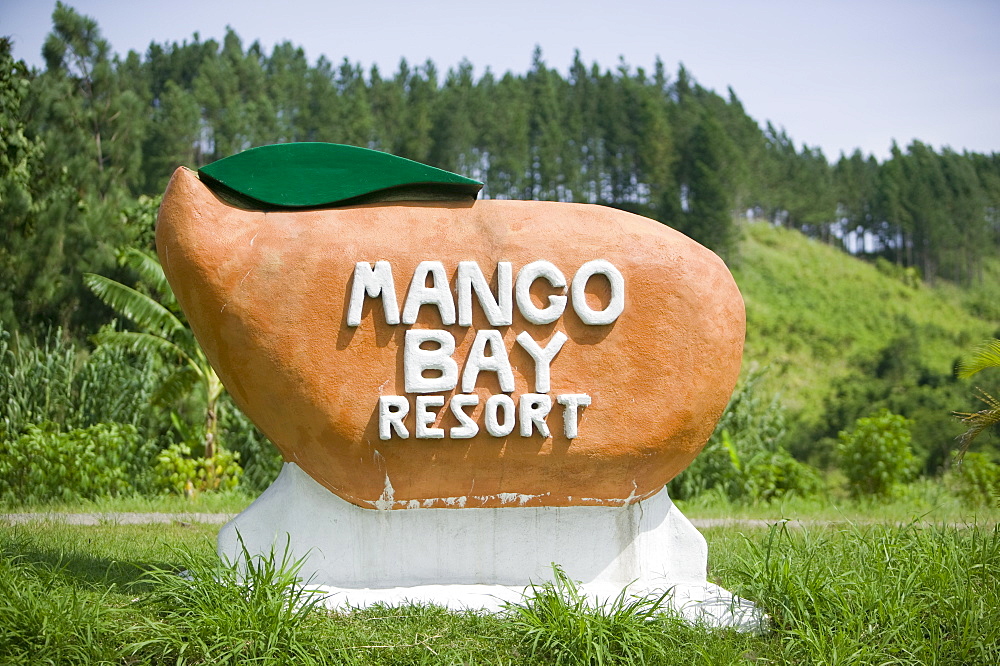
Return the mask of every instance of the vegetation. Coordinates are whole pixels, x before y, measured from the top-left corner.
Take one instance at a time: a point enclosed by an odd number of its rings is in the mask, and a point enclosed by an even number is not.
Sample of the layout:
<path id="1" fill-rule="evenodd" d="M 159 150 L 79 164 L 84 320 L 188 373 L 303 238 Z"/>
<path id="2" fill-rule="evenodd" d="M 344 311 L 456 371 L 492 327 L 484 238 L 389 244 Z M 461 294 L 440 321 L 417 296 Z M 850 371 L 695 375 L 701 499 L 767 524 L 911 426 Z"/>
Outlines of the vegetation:
<path id="1" fill-rule="evenodd" d="M 652 598 L 633 597 L 625 590 L 605 605 L 596 607 L 558 565 L 553 565 L 554 582 L 530 586 L 523 603 L 508 606 L 513 626 L 522 636 L 521 642 L 529 647 L 530 652 L 553 664 L 629 664 L 652 663 L 666 656 L 671 645 L 671 635 L 684 623 L 679 616 L 666 612 L 662 605 L 668 593 Z"/>
<path id="2" fill-rule="evenodd" d="M 949 411 L 965 412 L 968 446 L 977 432 L 990 430 L 995 406 L 976 412 L 969 385 L 953 373 L 957 358 L 996 333 L 1000 314 L 1000 226 L 1000 161 L 996 155 L 960 154 L 914 142 L 882 162 L 856 153 L 831 163 L 819 150 L 794 143 L 783 131 L 750 118 L 731 89 L 725 96 L 701 87 L 686 67 L 670 73 L 659 61 L 648 71 L 625 64 L 605 70 L 576 56 L 565 74 L 549 67 L 538 50 L 527 73 L 474 73 L 471 63 L 440 73 L 431 61 L 415 66 L 403 61 L 392 75 L 349 62 L 310 61 L 292 44 L 245 46 L 232 30 L 224 39 L 150 45 L 145 53 L 115 54 L 93 20 L 58 2 L 40 71 L 12 60 L 9 39 L 0 39 L 0 268 L 6 282 L 0 303 L 0 451 L 91 433 L 136 430 L 146 472 L 126 489 L 109 477 L 104 494 L 162 489 L 189 494 L 237 484 L 252 493 L 265 488 L 281 466 L 276 450 L 230 401 L 183 322 L 153 256 L 153 222 L 160 192 L 176 165 L 196 167 L 252 146 L 283 141 L 335 141 L 379 149 L 483 179 L 485 196 L 594 202 L 638 212 L 677 227 L 718 251 L 730 264 L 748 306 L 747 375 L 704 454 L 671 488 L 679 498 L 708 492 L 736 503 L 765 503 L 839 490 L 838 434 L 885 409 L 910 421 L 911 447 L 919 475 L 938 479 L 948 472 L 960 427 Z M 975 439 L 983 479 L 1000 458 L 995 439 Z M 24 501 L 58 501 L 39 488 Z M 64 492 L 86 498 L 98 491 L 79 487 Z"/>
<path id="3" fill-rule="evenodd" d="M 865 495 L 888 496 L 902 483 L 909 479 L 913 471 L 913 457 L 910 445 L 911 437 L 909 429 L 910 424 L 905 418 L 884 409 L 874 416 L 858 419 L 852 431 L 842 431 L 836 451 L 840 468 L 847 477 L 851 493 L 856 496 Z"/>
<path id="4" fill-rule="evenodd" d="M 988 407 L 975 413 L 956 413 L 968 427 L 967 431 L 960 436 L 961 446 L 960 455 L 965 453 L 971 445 L 973 440 L 983 432 L 988 430 L 1000 422 L 1000 401 L 985 391 L 979 389 L 981 399 Z M 1000 340 L 994 339 L 983 345 L 972 355 L 961 362 L 957 370 L 958 376 L 965 378 L 970 377 L 984 369 L 1000 367 Z"/>
<path id="5" fill-rule="evenodd" d="M 356 664 L 614 664 L 744 664 L 748 661 L 840 664 L 895 663 L 994 664 L 1000 656 L 1000 532 L 989 526 L 934 527 L 837 524 L 829 527 L 707 528 L 713 580 L 760 604 L 773 620 L 768 631 L 756 636 L 689 626 L 668 613 L 654 612 L 652 603 L 628 599 L 600 612 L 581 602 L 570 580 L 560 576 L 553 585 L 538 585 L 522 603 L 497 616 L 450 612 L 433 606 L 376 607 L 344 613 L 326 611 L 294 575 L 295 564 L 278 554 L 253 560 L 246 578 L 238 578 L 214 556 L 215 527 L 181 525 L 76 527 L 44 522 L 25 528 L 0 527 L 0 661 L 7 663 L 241 663 L 282 664 L 293 654 L 295 663 Z"/>
<path id="6" fill-rule="evenodd" d="M 896 148 L 884 163 L 857 153 L 831 162 L 818 149 L 796 144 L 784 131 L 749 118 L 732 89 L 723 96 L 701 86 L 684 66 L 671 73 L 658 61 L 648 70 L 625 64 L 606 71 L 576 55 L 565 75 L 550 67 L 537 49 L 527 73 L 474 73 L 470 62 L 443 73 L 430 61 L 415 66 L 403 60 L 392 74 L 322 58 L 313 63 L 293 43 L 245 46 L 231 29 L 222 40 L 151 43 L 145 53 L 114 54 L 94 21 L 59 2 L 52 15 L 53 29 L 44 47 L 45 70 L 32 72 L 12 60 L 8 40 L 0 49 L 2 112 L 2 173 L 0 265 L 9 285 L 0 302 L 0 319 L 9 330 L 37 331 L 55 323 L 79 338 L 95 331 L 107 314 L 82 287 L 83 272 L 114 276 L 114 252 L 122 246 L 149 247 L 152 231 L 141 220 L 177 165 L 199 166 L 254 146 L 287 141 L 329 141 L 375 148 L 481 179 L 487 184 L 483 196 L 601 203 L 638 212 L 672 225 L 708 245 L 735 264 L 740 258 L 739 220 L 766 220 L 874 260 L 877 256 L 914 279 L 972 284 L 988 275 L 987 260 L 995 256 L 1000 190 L 1000 161 L 996 156 L 938 151 L 919 142 Z"/>

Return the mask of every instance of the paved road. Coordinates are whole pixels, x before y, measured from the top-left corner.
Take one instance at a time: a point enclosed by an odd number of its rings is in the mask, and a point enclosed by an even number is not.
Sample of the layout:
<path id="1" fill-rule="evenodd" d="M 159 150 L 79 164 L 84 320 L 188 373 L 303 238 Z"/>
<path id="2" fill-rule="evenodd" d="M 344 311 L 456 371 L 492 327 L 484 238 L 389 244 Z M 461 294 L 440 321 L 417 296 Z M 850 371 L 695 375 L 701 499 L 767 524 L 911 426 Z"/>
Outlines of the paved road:
<path id="1" fill-rule="evenodd" d="M 237 515 L 230 513 L 55 513 L 16 513 L 0 514 L 0 524 L 24 524 L 37 521 L 57 522 L 74 525 L 97 525 L 105 523 L 130 525 L 145 524 L 198 523 L 223 525 Z M 765 528 L 782 520 L 777 519 L 710 518 L 708 519 L 691 519 L 692 524 L 698 529 L 731 526 L 754 528 Z M 862 521 L 788 520 L 787 525 L 793 528 L 809 526 L 825 526 Z M 939 525 L 941 523 L 920 521 L 921 526 Z M 949 523 L 950 526 L 963 526 L 959 523 Z M 900 525 L 911 524 L 901 521 Z"/>
<path id="2" fill-rule="evenodd" d="M 75 525 L 98 525 L 104 523 L 136 525 L 143 524 L 195 523 L 224 524 L 233 518 L 237 514 L 217 513 L 54 513 L 20 513 L 0 514 L 0 523 L 13 524 L 23 524 L 38 521 L 58 522 Z"/>

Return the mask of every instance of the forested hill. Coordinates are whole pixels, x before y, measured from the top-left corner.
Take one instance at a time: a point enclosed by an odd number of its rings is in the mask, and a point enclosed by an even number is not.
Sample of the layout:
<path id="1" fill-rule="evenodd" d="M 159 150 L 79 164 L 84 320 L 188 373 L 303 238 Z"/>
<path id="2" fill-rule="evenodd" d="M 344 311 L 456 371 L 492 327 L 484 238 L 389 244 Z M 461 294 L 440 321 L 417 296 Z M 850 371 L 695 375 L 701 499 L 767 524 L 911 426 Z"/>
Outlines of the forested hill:
<path id="1" fill-rule="evenodd" d="M 469 62 L 441 73 L 431 61 L 415 66 L 402 61 L 394 73 L 366 70 L 348 60 L 310 62 L 294 44 L 244 46 L 231 30 L 223 40 L 150 45 L 146 53 L 114 54 L 93 21 L 59 3 L 44 51 L 46 68 L 34 72 L 12 59 L 9 39 L 0 39 L 0 315 L 0 343 L 15 330 L 22 347 L 60 335 L 84 355 L 88 337 L 114 317 L 83 285 L 85 271 L 132 281 L 116 259 L 123 248 L 152 249 L 154 215 L 166 180 L 178 165 L 196 167 L 256 145 L 290 141 L 328 141 L 376 148 L 484 180 L 484 197 L 599 202 L 643 214 L 678 228 L 717 251 L 729 262 L 746 299 L 748 316 L 747 368 L 765 368 L 763 401 L 781 394 L 768 413 L 786 414 L 787 445 L 800 456 L 823 460 L 836 433 L 881 406 L 912 419 L 914 442 L 927 471 L 938 470 L 960 429 L 949 411 L 977 409 L 969 384 L 955 380 L 951 367 L 958 355 L 997 330 L 1000 314 L 1000 155 L 960 154 L 915 142 L 881 162 L 858 153 L 830 163 L 823 154 L 748 116 L 733 91 L 722 96 L 699 85 L 689 71 L 588 65 L 578 56 L 565 74 L 548 66 L 538 51 L 527 73 L 475 73 Z"/>
<path id="2" fill-rule="evenodd" d="M 55 323 L 82 337 L 109 317 L 85 291 L 79 278 L 84 271 L 115 274 L 115 249 L 152 243 L 148 219 L 171 171 L 180 163 L 195 167 L 256 145 L 288 141 L 327 141 L 372 147 L 484 180 L 484 196 L 598 202 L 638 212 L 679 228 L 735 263 L 740 255 L 738 227 L 743 219 L 767 220 L 839 246 L 913 269 L 924 279 L 976 283 L 986 259 L 996 254 L 1000 204 L 1000 156 L 937 151 L 917 141 L 883 162 L 858 154 L 830 163 L 818 149 L 797 145 L 784 132 L 750 118 L 731 89 L 725 97 L 701 87 L 684 67 L 669 73 L 660 61 L 649 71 L 624 65 L 604 70 L 577 57 L 565 74 L 548 66 L 538 50 L 527 73 L 484 73 L 477 78 L 469 62 L 443 73 L 431 61 L 414 66 L 403 61 L 394 73 L 366 70 L 351 62 L 311 61 L 290 41 L 269 50 L 256 43 L 246 47 L 231 30 L 221 44 L 213 40 L 151 45 L 145 53 L 114 54 L 93 21 L 59 3 L 44 50 L 45 70 L 31 72 L 11 58 L 9 41 L 0 44 L 0 123 L 0 271 L 6 287 L 0 295 L 0 320 L 6 328 L 36 333 Z"/>

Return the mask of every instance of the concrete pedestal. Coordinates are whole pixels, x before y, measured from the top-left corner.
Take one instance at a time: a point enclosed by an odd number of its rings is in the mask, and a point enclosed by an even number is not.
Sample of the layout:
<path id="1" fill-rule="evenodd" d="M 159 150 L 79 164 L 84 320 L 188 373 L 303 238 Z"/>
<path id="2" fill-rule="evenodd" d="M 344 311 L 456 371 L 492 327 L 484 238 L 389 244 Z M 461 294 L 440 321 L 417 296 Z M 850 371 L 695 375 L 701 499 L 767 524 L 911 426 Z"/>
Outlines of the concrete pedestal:
<path id="1" fill-rule="evenodd" d="M 664 490 L 646 500 L 622 507 L 594 506 L 380 510 L 363 509 L 341 499 L 313 480 L 294 463 L 286 463 L 277 480 L 247 509 L 221 529 L 218 540 L 218 554 L 235 562 L 241 551 L 240 537 L 251 554 L 281 553 L 287 542 L 292 558 L 305 558 L 301 574 L 311 587 L 326 591 L 328 607 L 353 607 L 409 601 L 440 604 L 455 609 L 499 610 L 505 601 L 519 601 L 527 585 L 551 580 L 555 562 L 597 603 L 613 598 L 626 588 L 633 595 L 650 597 L 671 588 L 670 604 L 691 621 L 759 631 L 767 618 L 752 604 L 707 581 L 707 546 L 703 537 L 674 505 Z"/>

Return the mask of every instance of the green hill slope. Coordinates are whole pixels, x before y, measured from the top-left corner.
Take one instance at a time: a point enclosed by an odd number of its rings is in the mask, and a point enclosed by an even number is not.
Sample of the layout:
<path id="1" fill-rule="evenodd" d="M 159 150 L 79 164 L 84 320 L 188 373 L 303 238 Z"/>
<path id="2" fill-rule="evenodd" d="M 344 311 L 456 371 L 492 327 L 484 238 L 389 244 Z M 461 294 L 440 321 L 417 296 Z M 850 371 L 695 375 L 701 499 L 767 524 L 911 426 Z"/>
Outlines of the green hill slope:
<path id="1" fill-rule="evenodd" d="M 880 268 L 797 233 L 762 223 L 745 224 L 739 262 L 732 270 L 746 302 L 748 324 L 744 371 L 755 365 L 767 368 L 766 388 L 780 395 L 792 418 L 790 428 L 793 438 L 828 436 L 849 425 L 868 402 L 873 409 L 878 402 L 905 414 L 908 397 L 912 398 L 908 416 L 920 420 L 919 412 L 940 413 L 939 426 L 921 434 L 932 441 L 917 442 L 918 449 L 948 448 L 962 427 L 947 414 L 954 409 L 976 408 L 971 387 L 950 377 L 955 360 L 998 329 L 994 310 L 981 305 L 993 299 L 952 285 L 930 287 L 888 264 Z M 809 450 L 809 444 L 792 442 L 792 449 Z M 836 404 L 838 400 L 858 403 L 854 408 Z M 967 396 L 960 404 L 949 404 L 956 396 Z"/>

